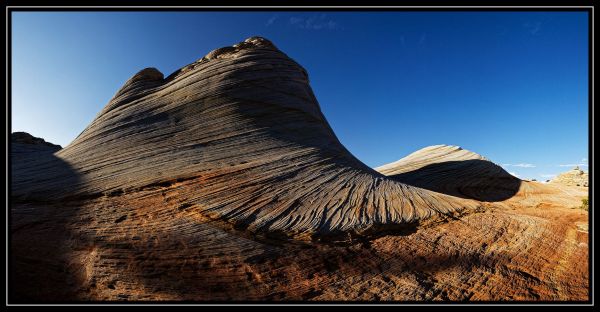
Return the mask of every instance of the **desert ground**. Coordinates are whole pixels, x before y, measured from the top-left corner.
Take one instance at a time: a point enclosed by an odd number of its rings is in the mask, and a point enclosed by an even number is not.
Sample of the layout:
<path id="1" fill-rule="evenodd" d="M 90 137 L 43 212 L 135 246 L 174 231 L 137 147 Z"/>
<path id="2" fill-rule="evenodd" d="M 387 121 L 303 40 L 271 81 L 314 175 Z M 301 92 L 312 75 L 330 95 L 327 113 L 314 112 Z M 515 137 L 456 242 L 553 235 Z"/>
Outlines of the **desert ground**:
<path id="1" fill-rule="evenodd" d="M 589 301 L 588 209 L 581 201 L 588 198 L 587 177 L 575 172 L 549 183 L 518 179 L 482 155 L 451 145 L 432 145 L 382 167 L 370 168 L 354 157 L 337 139 L 310 87 L 308 72 L 264 37 L 252 37 L 232 46 L 217 49 L 166 77 L 155 68 L 145 68 L 130 78 L 81 134 L 64 149 L 24 133 L 13 133 L 11 147 L 10 246 L 10 299 L 16 302 L 131 301 L 307 301 Z"/>

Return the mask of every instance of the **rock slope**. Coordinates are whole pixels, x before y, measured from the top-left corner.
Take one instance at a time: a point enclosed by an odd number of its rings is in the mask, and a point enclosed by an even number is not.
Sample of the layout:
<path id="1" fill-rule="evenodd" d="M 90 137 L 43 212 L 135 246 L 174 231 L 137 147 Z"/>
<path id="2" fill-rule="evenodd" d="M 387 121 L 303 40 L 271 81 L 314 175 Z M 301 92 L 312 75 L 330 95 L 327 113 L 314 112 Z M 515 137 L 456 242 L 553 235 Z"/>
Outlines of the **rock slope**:
<path id="1" fill-rule="evenodd" d="M 340 144 L 326 121 L 309 86 L 307 72 L 266 39 L 254 37 L 232 47 L 220 48 L 165 78 L 157 69 L 145 69 L 130 78 L 88 127 L 66 148 L 40 153 L 11 151 L 11 175 L 9 300 L 16 302 L 102 300 L 459 300 L 588 300 L 587 233 L 578 227 L 586 224 L 587 212 L 557 207 L 520 207 L 453 196 L 413 186 L 391 179 L 363 165 Z M 464 186 L 457 189 L 470 197 L 478 191 Z M 544 196 L 527 196 L 534 203 Z"/>
<path id="2" fill-rule="evenodd" d="M 513 176 L 487 158 L 457 146 L 443 145 L 434 145 L 419 150 L 395 162 L 374 168 L 379 172 L 393 179 L 403 183 L 463 198 L 475 199 L 484 202 L 495 202 L 497 206 L 522 207 L 575 207 L 580 205 L 581 199 L 587 196 L 588 191 L 584 188 L 572 187 L 576 184 L 561 183 L 545 184 L 533 181 L 524 181 Z M 581 175 L 573 170 L 574 174 L 565 180 L 573 181 L 573 175 L 580 179 Z"/>
<path id="3" fill-rule="evenodd" d="M 521 181 L 507 172 L 501 167 L 482 156 L 457 146 L 441 145 L 436 145 L 423 148 L 395 162 L 374 169 L 395 180 L 411 185 L 456 196 L 484 201 L 499 201 L 507 199 L 515 195 L 519 189 Z"/>
<path id="4" fill-rule="evenodd" d="M 218 49 L 166 78 L 154 68 L 144 69 L 129 79 L 85 130 L 68 146 L 54 154 L 55 158 L 38 164 L 28 163 L 13 172 L 12 194 L 15 198 L 22 197 L 60 200 L 69 197 L 98 197 L 135 192 L 184 183 L 197 182 L 179 190 L 187 210 L 235 224 L 254 232 L 267 232 L 298 236 L 307 235 L 330 235 L 348 232 L 360 233 L 396 225 L 403 225 L 477 208 L 479 204 L 409 186 L 386 178 L 361 163 L 340 144 L 324 117 L 309 85 L 306 71 L 264 38 L 253 37 L 232 47 Z"/>

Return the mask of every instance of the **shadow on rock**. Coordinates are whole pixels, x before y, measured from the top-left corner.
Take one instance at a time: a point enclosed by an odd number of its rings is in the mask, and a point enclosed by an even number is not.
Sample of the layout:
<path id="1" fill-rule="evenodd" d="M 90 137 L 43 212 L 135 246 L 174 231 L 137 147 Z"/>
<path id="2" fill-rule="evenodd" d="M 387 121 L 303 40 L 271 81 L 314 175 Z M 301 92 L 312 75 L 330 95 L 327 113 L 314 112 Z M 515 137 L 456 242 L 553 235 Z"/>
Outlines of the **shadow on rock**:
<path id="1" fill-rule="evenodd" d="M 12 143 L 11 148 L 11 171 L 10 226 L 9 291 L 9 301 L 14 303 L 26 302 L 73 300 L 77 298 L 77 289 L 80 282 L 80 268 L 73 266 L 72 252 L 75 246 L 69 244 L 73 237 L 69 224 L 75 217 L 78 207 L 58 198 L 64 198 L 74 186 L 81 182 L 80 175 L 66 162 L 54 154 L 57 148 L 28 144 Z"/>
<path id="2" fill-rule="evenodd" d="M 507 172 L 501 167 L 491 162 L 483 160 L 465 160 L 463 161 L 451 161 L 433 164 L 412 171 L 390 176 L 394 180 L 410 185 L 441 193 L 468 199 L 490 202 L 502 201 L 510 198 L 518 192 L 522 181 Z"/>

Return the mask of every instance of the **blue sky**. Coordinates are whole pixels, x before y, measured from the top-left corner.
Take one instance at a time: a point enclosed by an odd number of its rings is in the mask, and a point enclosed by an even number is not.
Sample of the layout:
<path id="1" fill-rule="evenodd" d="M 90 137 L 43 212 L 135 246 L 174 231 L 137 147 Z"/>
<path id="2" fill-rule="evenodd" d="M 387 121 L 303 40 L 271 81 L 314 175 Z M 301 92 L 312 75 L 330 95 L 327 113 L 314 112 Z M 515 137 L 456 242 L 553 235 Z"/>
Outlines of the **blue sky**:
<path id="1" fill-rule="evenodd" d="M 156 67 L 166 75 L 200 58 L 213 49 L 234 44 L 254 35 L 264 36 L 307 69 L 313 89 L 327 119 L 343 144 L 364 163 L 373 167 L 397 160 L 418 149 L 435 144 L 458 145 L 487 157 L 522 178 L 545 180 L 577 163 L 587 170 L 588 140 L 588 18 L 586 12 L 406 12 L 54 12 L 15 12 L 12 17 L 12 131 L 25 131 L 65 147 L 87 126 L 126 80 L 144 67 Z"/>

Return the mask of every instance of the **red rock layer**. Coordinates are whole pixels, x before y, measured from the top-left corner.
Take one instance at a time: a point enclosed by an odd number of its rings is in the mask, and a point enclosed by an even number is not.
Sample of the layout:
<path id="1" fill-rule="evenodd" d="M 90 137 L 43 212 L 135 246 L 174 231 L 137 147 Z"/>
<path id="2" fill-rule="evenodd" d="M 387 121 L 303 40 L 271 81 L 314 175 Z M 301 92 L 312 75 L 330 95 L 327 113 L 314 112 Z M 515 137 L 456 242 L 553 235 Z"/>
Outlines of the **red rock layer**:
<path id="1" fill-rule="evenodd" d="M 74 142 L 58 152 L 12 154 L 10 295 L 12 300 L 397 300 L 508 300 L 512 299 L 587 300 L 587 233 L 581 231 L 587 212 L 573 209 L 540 207 L 523 210 L 518 202 L 488 203 L 443 194 L 391 180 L 360 163 L 341 145 L 329 127 L 308 84 L 307 74 L 301 67 L 263 38 L 252 37 L 236 46 L 218 49 L 166 78 L 155 69 L 146 69 L 133 76 Z M 516 198 L 539 202 L 540 195 L 522 184 Z"/>

